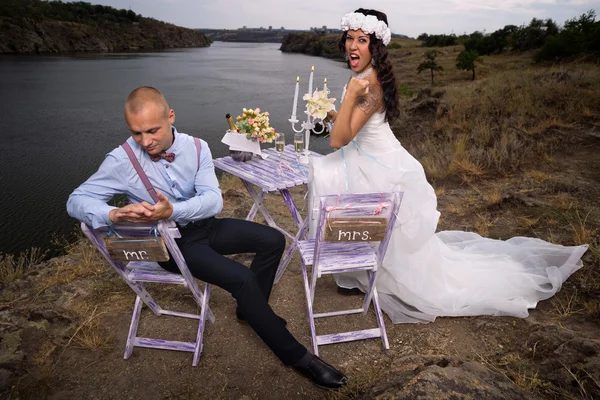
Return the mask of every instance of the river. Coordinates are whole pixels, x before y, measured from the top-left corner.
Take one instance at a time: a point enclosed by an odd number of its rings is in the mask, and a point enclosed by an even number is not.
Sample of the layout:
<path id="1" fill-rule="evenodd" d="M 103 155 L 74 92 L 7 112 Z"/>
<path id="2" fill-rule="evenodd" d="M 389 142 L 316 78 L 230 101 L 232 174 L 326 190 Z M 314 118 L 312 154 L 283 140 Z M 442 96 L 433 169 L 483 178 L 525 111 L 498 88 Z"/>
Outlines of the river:
<path id="1" fill-rule="evenodd" d="M 311 65 L 315 66 L 314 85 L 322 86 L 325 76 L 333 97 L 339 98 L 350 73 L 343 63 L 322 58 L 280 52 L 278 44 L 232 43 L 216 42 L 207 48 L 170 50 L 161 52 L 52 55 L 0 55 L 0 131 L 3 147 L 0 153 L 0 253 L 17 254 L 32 247 L 51 249 L 54 239 L 72 239 L 78 224 L 66 213 L 65 204 L 71 191 L 95 171 L 107 153 L 128 138 L 128 131 L 123 118 L 123 104 L 130 91 L 141 85 L 153 86 L 162 91 L 176 114 L 175 125 L 179 131 L 199 136 L 208 142 L 214 157 L 220 157 L 228 154 L 228 148 L 220 142 L 226 128 L 225 114 L 239 115 L 243 107 L 269 111 L 272 126 L 291 140 L 291 126 L 287 120 L 291 113 L 296 75 L 301 76 L 300 96 L 307 91 Z M 323 153 L 331 152 L 327 139 L 312 135 L 310 149 Z M 300 98 L 299 112 L 303 104 Z"/>

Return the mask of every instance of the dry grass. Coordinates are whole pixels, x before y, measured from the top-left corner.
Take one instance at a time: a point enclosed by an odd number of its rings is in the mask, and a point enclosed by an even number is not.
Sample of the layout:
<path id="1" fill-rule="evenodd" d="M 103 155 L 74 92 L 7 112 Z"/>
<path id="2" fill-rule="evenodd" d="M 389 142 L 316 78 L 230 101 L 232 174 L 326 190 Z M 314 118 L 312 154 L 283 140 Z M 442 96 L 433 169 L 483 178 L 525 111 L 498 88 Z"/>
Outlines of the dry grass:
<path id="1" fill-rule="evenodd" d="M 598 232 L 598 227 L 590 227 L 590 223 L 588 223 L 588 219 L 590 215 L 591 211 L 590 211 L 584 216 L 582 216 L 581 211 L 577 209 L 572 212 L 566 214 L 566 218 L 573 231 L 573 240 L 574 244 L 579 245 L 583 245 L 588 244 L 593 242 L 595 236 Z"/>
<path id="2" fill-rule="evenodd" d="M 561 318 L 569 317 L 578 314 L 583 314 L 585 310 L 583 307 L 580 307 L 580 302 L 578 298 L 578 294 L 575 292 L 570 295 L 562 296 L 557 296 L 550 301 L 553 306 L 553 314 Z"/>
<path id="3" fill-rule="evenodd" d="M 448 82 L 440 82 L 444 87 L 445 92 L 435 118 L 431 123 L 431 130 L 425 135 L 409 135 L 405 138 L 400 134 L 401 140 L 422 163 L 430 179 L 441 179 L 456 176 L 468 181 L 484 176 L 487 172 L 509 174 L 527 163 L 540 162 L 552 162 L 554 152 L 558 144 L 583 137 L 578 131 L 587 129 L 597 116 L 592 110 L 600 110 L 600 70 L 597 66 L 579 65 L 557 68 L 527 66 L 515 62 L 514 68 L 499 69 L 489 72 L 485 77 L 470 83 L 453 79 Z M 395 64 L 405 71 L 397 76 L 402 85 L 409 76 L 409 87 L 427 87 L 426 83 L 415 78 L 410 71 L 416 64 L 399 58 Z M 454 49 L 445 49 L 441 59 L 443 66 L 445 57 L 453 56 Z"/>
<path id="4" fill-rule="evenodd" d="M 31 250 L 21 253 L 16 257 L 11 254 L 4 254 L 0 253 L 0 285 L 5 285 L 17 279 L 22 278 L 29 269 L 38 264 L 43 260 L 46 253 L 37 248 L 32 248 Z"/>
<path id="5" fill-rule="evenodd" d="M 489 216 L 484 214 L 478 214 L 476 220 L 474 224 L 475 230 L 482 236 L 488 236 L 489 234 L 490 229 L 494 227 L 495 224 Z"/>

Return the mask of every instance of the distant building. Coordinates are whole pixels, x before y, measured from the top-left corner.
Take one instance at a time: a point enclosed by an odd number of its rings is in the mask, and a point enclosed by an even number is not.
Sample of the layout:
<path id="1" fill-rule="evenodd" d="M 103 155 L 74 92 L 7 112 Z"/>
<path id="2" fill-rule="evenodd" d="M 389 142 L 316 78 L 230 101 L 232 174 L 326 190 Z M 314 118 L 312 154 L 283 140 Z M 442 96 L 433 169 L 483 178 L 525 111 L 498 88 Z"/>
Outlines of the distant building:
<path id="1" fill-rule="evenodd" d="M 268 29 L 270 31 L 272 31 L 272 26 L 269 26 Z"/>

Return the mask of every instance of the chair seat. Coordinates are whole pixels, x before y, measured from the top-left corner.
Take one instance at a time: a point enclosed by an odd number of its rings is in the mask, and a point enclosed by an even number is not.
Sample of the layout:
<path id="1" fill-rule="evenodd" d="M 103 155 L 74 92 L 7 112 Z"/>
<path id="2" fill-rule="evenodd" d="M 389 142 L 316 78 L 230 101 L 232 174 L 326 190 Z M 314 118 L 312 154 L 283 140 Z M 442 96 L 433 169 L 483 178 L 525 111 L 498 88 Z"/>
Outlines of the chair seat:
<path id="1" fill-rule="evenodd" d="M 337 270 L 363 267 L 368 266 L 373 266 L 377 264 L 376 251 L 374 247 L 369 243 L 357 242 L 322 242 L 321 246 L 319 267 L 322 272 L 329 272 Z M 304 241 L 298 241 L 298 248 L 303 261 L 305 265 L 312 265 L 313 263 L 315 240 L 308 240 Z"/>
<path id="2" fill-rule="evenodd" d="M 128 277 L 135 282 L 153 282 L 186 285 L 185 278 L 180 274 L 170 272 L 165 270 L 156 262 L 139 262 L 135 261 L 133 262 L 129 262 L 126 267 L 130 270 Z"/>
<path id="3" fill-rule="evenodd" d="M 133 261 L 127 264 L 126 267 L 131 270 L 136 270 L 157 271 L 166 271 L 156 262 L 155 262 Z"/>

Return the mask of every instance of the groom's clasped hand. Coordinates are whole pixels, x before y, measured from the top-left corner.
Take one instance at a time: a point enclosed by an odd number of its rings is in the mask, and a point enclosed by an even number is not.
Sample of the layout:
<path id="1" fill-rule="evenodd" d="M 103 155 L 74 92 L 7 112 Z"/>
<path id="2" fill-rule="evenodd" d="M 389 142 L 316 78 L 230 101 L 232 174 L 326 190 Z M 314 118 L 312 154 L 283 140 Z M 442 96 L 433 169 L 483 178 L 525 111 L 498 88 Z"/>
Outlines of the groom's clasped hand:
<path id="1" fill-rule="evenodd" d="M 157 191 L 159 202 L 153 205 L 145 201 L 138 203 L 129 204 L 123 207 L 117 209 L 113 209 L 109 214 L 110 220 L 114 223 L 128 222 L 135 223 L 146 223 L 158 221 L 164 219 L 169 219 L 173 211 L 173 206 L 165 195 L 159 191 Z"/>

